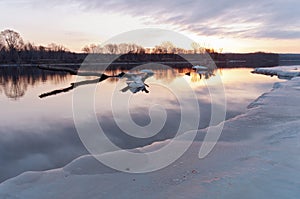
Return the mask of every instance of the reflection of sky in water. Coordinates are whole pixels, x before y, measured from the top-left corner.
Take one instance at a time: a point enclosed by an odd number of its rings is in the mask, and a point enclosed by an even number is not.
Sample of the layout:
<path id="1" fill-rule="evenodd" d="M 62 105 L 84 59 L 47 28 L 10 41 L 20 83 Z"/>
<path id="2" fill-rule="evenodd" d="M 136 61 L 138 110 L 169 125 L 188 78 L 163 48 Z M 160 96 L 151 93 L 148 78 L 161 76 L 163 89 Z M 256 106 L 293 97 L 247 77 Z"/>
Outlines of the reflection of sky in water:
<path id="1" fill-rule="evenodd" d="M 46 74 L 37 74 L 34 79 L 27 74 L 14 80 L 20 83 L 20 92 L 24 92 L 20 98 L 16 99 L 7 97 L 4 90 L 9 91 L 13 81 L 4 77 L 2 68 L 2 78 L 0 84 L 0 101 L 1 105 L 0 128 L 0 181 L 18 174 L 27 170 L 43 170 L 62 166 L 79 156 L 87 152 L 82 145 L 76 132 L 73 121 L 72 104 L 72 91 L 41 99 L 37 97 L 42 93 L 56 89 L 67 87 L 75 81 L 75 77 L 68 75 L 58 76 Z M 125 93 L 118 93 L 116 101 L 125 100 L 129 97 L 129 108 L 132 119 L 139 125 L 144 126 L 150 124 L 149 107 L 153 107 L 153 116 L 160 116 L 163 107 L 167 114 L 166 125 L 162 127 L 160 133 L 153 135 L 149 132 L 140 132 L 145 135 L 149 134 L 149 138 L 138 139 L 123 133 L 115 123 L 112 116 L 110 95 L 112 90 L 118 91 L 123 85 L 117 85 L 126 82 L 118 82 L 113 79 L 108 79 L 97 85 L 95 96 L 95 109 L 100 123 L 110 139 L 123 148 L 130 148 L 149 144 L 156 140 L 163 140 L 174 136 L 180 122 L 180 111 L 179 103 L 174 94 L 167 87 L 171 85 L 176 87 L 185 101 L 189 102 L 188 95 L 185 95 L 186 89 L 179 83 L 179 79 L 188 71 L 183 69 L 179 75 L 169 70 L 164 73 L 160 71 L 145 81 L 149 86 L 149 93 L 140 92 L 133 95 L 129 92 Z M 227 103 L 227 118 L 243 113 L 246 109 L 247 105 L 263 93 L 270 90 L 274 82 L 281 81 L 276 78 L 250 74 L 251 69 L 221 69 L 216 72 L 220 75 L 225 88 Z M 197 75 L 192 75 L 183 77 L 197 94 L 201 116 L 199 128 L 203 128 L 208 125 L 210 118 L 210 98 L 205 84 L 217 84 L 216 77 L 201 81 Z M 126 108 L 119 107 L 119 111 L 126 111 Z M 158 104 L 162 106 L 153 106 Z"/>

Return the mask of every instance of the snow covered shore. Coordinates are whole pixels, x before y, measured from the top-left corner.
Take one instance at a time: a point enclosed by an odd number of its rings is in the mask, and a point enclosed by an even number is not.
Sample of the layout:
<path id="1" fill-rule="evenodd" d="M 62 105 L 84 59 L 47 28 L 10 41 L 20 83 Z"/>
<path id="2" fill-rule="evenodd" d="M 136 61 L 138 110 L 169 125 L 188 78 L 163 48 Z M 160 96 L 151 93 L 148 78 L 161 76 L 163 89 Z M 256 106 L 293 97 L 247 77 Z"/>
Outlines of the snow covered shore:
<path id="1" fill-rule="evenodd" d="M 300 158 L 299 154 L 300 148 L 300 94 L 300 76 L 286 82 L 275 84 L 271 92 L 264 94 L 250 105 L 248 111 L 244 114 L 225 122 L 223 131 L 219 141 L 213 151 L 203 159 L 197 158 L 206 130 L 199 131 L 194 142 L 187 152 L 179 159 L 168 167 L 156 172 L 141 174 L 130 174 L 115 171 L 102 165 L 91 156 L 84 156 L 79 158 L 62 168 L 41 172 L 27 172 L 0 184 L 0 199 L 61 199 L 70 198 L 74 199 L 125 198 L 203 198 L 207 199 L 216 198 L 228 199 L 241 198 L 245 199 L 262 198 L 283 199 L 281 198 L 298 199 L 300 195 Z M 143 151 L 154 149 L 168 140 L 139 149 Z"/>
<path id="2" fill-rule="evenodd" d="M 274 76 L 274 75 L 281 79 L 290 79 L 294 77 L 300 76 L 300 66 L 282 66 L 278 67 L 262 68 L 255 68 L 254 71 L 251 72 L 253 73 L 267 75 Z"/>

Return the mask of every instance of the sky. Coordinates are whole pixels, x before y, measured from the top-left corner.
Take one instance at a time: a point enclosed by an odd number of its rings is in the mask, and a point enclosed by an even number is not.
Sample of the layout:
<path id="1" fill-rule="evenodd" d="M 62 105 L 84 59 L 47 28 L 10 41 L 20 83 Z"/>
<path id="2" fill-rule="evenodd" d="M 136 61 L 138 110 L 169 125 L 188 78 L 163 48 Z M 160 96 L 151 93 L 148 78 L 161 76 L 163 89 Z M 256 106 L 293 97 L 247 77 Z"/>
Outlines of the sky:
<path id="1" fill-rule="evenodd" d="M 55 0 L 0 0 L 0 30 L 12 29 L 20 33 L 24 40 L 33 42 L 37 45 L 46 45 L 52 42 L 63 45 L 73 51 L 80 52 L 85 45 L 93 43 L 100 44 L 119 34 L 137 29 L 158 28 L 177 32 L 191 39 L 206 48 L 213 48 L 217 51 L 228 52 L 255 52 L 259 51 L 285 53 L 300 53 L 300 0 L 220 0 L 216 1 L 200 0 L 118 0 L 67 0 L 63 1 Z M 140 45 L 144 45 L 142 39 Z"/>

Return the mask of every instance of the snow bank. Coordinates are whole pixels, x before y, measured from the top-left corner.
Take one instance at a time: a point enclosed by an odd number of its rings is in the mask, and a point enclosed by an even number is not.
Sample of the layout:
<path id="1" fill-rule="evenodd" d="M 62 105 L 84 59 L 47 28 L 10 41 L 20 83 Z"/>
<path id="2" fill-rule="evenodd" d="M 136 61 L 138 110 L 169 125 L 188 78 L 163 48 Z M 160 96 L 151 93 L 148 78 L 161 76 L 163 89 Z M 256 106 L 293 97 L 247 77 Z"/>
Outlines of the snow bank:
<path id="1" fill-rule="evenodd" d="M 252 73 L 262 74 L 267 75 L 274 76 L 274 75 L 281 79 L 290 79 L 294 77 L 300 76 L 300 66 L 280 66 L 280 67 L 262 68 L 256 68 Z"/>
<path id="2" fill-rule="evenodd" d="M 267 93 L 251 104 L 248 111 L 244 114 L 225 122 L 224 129 L 219 141 L 213 151 L 203 159 L 197 158 L 206 130 L 199 131 L 194 142 L 187 152 L 175 162 L 166 168 L 155 172 L 143 174 L 130 174 L 116 171 L 101 164 L 89 155 L 78 158 L 63 168 L 41 172 L 27 172 L 6 181 L 0 185 L 0 199 L 61 199 L 70 198 L 74 199 L 125 198 L 208 198 L 226 198 L 230 199 L 237 198 L 249 199 L 256 198 L 265 198 L 280 199 L 285 198 L 298 199 L 300 195 L 300 158 L 299 154 L 300 148 L 300 94 L 300 77 L 283 83 L 277 84 L 271 92 Z M 154 144 L 138 150 L 153 150 L 158 145 Z"/>

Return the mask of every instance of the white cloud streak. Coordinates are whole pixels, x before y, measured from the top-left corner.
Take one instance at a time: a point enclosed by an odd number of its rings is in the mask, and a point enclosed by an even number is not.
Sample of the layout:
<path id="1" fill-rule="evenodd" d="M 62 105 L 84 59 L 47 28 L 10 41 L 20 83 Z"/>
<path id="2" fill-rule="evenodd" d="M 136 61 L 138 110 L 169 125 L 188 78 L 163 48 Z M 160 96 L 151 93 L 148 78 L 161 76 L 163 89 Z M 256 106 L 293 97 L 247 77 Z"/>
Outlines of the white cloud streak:
<path id="1" fill-rule="evenodd" d="M 115 12 L 127 14 L 138 17 L 150 17 L 155 23 L 162 24 L 171 24 L 176 26 L 183 30 L 191 31 L 199 35 L 208 36 L 228 36 L 242 38 L 263 38 L 286 39 L 300 39 L 300 16 L 298 10 L 300 6 L 300 2 L 296 0 L 287 0 L 263 1 L 259 0 L 247 1 L 225 0 L 215 1 L 197 0 L 199 1 L 167 0 L 142 1 L 136 0 L 131 1 L 119 0 L 105 1 L 93 0 L 89 1 L 77 0 L 70 0 L 69 3 L 77 4 L 83 9 L 87 11 Z"/>

